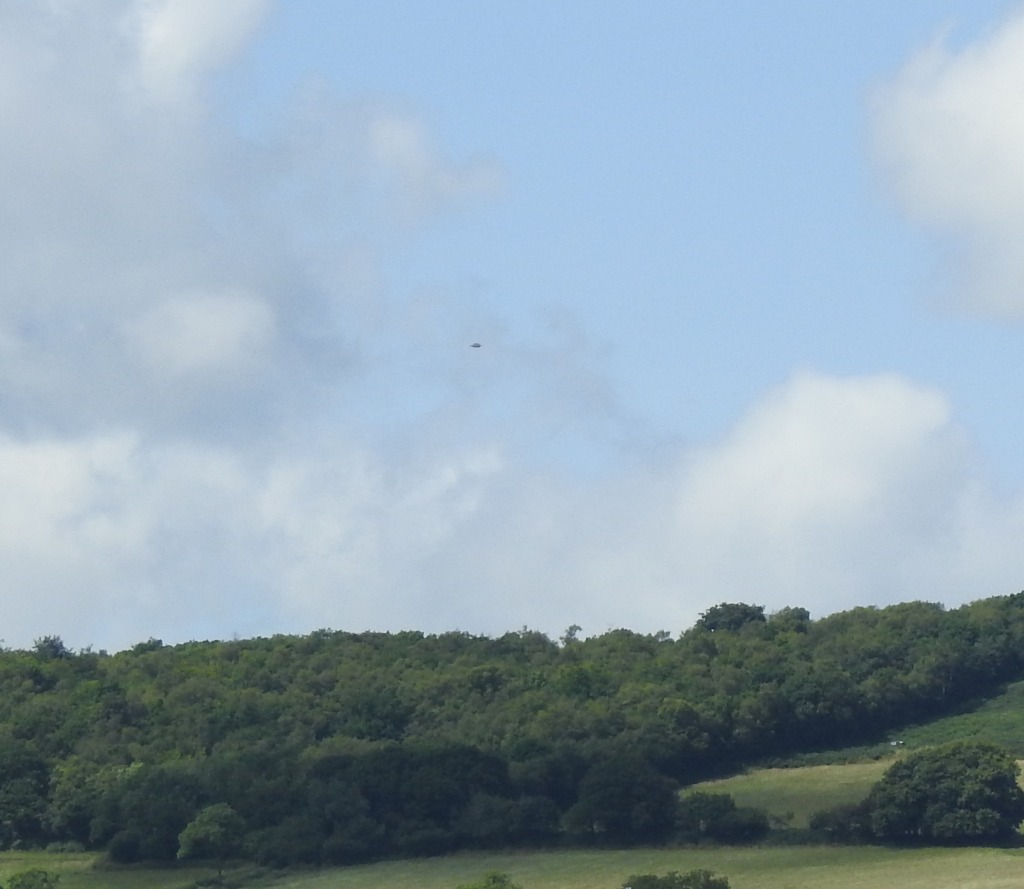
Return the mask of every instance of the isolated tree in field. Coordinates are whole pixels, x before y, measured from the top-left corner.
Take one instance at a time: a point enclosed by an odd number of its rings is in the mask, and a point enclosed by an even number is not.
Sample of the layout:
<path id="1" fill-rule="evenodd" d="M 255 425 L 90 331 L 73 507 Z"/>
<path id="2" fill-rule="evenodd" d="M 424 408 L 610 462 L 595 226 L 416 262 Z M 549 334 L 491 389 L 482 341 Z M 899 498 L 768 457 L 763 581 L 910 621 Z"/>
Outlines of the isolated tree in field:
<path id="1" fill-rule="evenodd" d="M 867 825 L 871 834 L 880 839 L 900 841 L 933 841 L 943 843 L 1000 840 L 1014 836 L 1024 816 L 1024 793 L 1016 782 L 1020 770 L 1013 758 L 1004 750 L 989 744 L 958 742 L 915 753 L 895 763 L 873 788 L 866 802 Z"/>

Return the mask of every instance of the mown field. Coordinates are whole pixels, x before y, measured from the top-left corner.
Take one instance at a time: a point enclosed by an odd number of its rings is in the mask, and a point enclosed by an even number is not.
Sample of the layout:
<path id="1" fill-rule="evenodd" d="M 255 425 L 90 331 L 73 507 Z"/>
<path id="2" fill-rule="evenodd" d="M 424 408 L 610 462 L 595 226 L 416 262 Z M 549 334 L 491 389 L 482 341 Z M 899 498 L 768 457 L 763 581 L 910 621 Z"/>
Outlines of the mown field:
<path id="1" fill-rule="evenodd" d="M 228 884 L 253 889 L 453 889 L 495 870 L 507 873 L 525 889 L 618 889 L 631 874 L 708 869 L 728 878 L 733 889 L 914 889 L 1008 889 L 1020 886 L 1024 872 L 1024 850 L 978 849 L 895 850 L 876 847 L 793 847 L 787 848 L 650 849 L 611 851 L 570 851 L 511 854 L 464 854 L 424 860 L 394 862 L 315 872 L 286 872 L 262 875 L 225 873 Z M 41 866 L 61 874 L 60 889 L 191 889 L 199 878 L 213 876 L 213 871 L 136 869 L 113 871 L 92 868 L 90 856 L 49 856 L 6 853 L 0 855 L 0 882 L 19 870 Z"/>

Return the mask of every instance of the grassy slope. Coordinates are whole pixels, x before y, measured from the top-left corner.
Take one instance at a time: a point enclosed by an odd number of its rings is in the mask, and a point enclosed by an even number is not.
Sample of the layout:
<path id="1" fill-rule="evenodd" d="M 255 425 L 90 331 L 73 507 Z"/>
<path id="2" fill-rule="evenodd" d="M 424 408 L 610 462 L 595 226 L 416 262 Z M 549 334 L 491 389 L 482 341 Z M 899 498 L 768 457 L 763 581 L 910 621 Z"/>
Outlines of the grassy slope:
<path id="1" fill-rule="evenodd" d="M 884 760 L 840 765 L 819 765 L 785 769 L 759 769 L 725 779 L 705 782 L 688 789 L 730 794 L 739 805 L 763 809 L 773 816 L 777 816 L 796 829 L 806 827 L 811 813 L 846 803 L 856 803 L 863 799 L 891 762 L 892 758 Z"/>
<path id="2" fill-rule="evenodd" d="M 798 758 L 795 762 L 814 763 L 793 768 L 754 769 L 739 775 L 695 785 L 692 789 L 731 794 L 739 805 L 761 808 L 778 817 L 793 816 L 790 825 L 794 827 L 806 827 L 810 813 L 844 803 L 852 803 L 863 799 L 898 753 L 886 742 L 872 747 L 847 749 Z M 1019 759 L 1024 759 L 1024 682 L 1009 684 L 1001 694 L 980 704 L 972 710 L 902 730 L 894 735 L 904 744 L 896 750 L 900 753 L 951 741 L 982 740 L 1002 746 Z"/>
<path id="3" fill-rule="evenodd" d="M 1009 684 L 1002 693 L 982 703 L 974 710 L 919 726 L 909 728 L 897 735 L 911 748 L 958 740 L 983 740 L 1003 747 L 1018 759 L 1024 759 L 1024 681 Z"/>

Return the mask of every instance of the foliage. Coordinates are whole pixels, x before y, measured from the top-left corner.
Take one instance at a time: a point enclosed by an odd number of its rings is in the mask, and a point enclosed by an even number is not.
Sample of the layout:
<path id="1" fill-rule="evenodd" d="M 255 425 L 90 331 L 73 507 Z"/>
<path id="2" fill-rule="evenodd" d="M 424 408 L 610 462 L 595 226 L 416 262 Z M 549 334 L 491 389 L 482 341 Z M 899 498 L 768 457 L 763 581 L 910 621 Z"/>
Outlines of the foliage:
<path id="1" fill-rule="evenodd" d="M 224 803 L 217 803 L 203 808 L 198 812 L 193 820 L 189 822 L 179 835 L 178 859 L 186 859 L 195 858 L 216 860 L 220 864 L 229 857 L 237 854 L 241 851 L 244 832 L 244 821 L 232 807 Z"/>
<path id="2" fill-rule="evenodd" d="M 666 837 L 674 827 L 676 808 L 676 790 L 674 782 L 661 775 L 642 759 L 623 755 L 595 763 L 587 772 L 580 785 L 579 801 L 566 814 L 566 821 L 572 829 L 620 842 L 652 841 Z"/>
<path id="3" fill-rule="evenodd" d="M 689 841 L 708 839 L 724 842 L 750 842 L 762 838 L 769 830 L 768 814 L 762 810 L 751 807 L 738 807 L 734 799 L 728 794 L 698 791 L 687 794 L 678 804 L 678 825 L 681 837 Z"/>
<path id="4" fill-rule="evenodd" d="M 670 872 L 663 876 L 648 874 L 631 876 L 623 885 L 622 889 L 729 889 L 730 885 L 728 879 L 714 875 L 711 871 L 700 869 L 681 874 L 675 871 Z"/>
<path id="5" fill-rule="evenodd" d="M 742 603 L 722 603 L 709 609 L 700 616 L 697 626 L 710 632 L 723 631 L 737 632 L 748 624 L 764 623 L 766 619 L 764 606 L 759 606 Z"/>
<path id="6" fill-rule="evenodd" d="M 1021 769 L 1006 752 L 988 744 L 960 742 L 911 754 L 894 764 L 872 790 L 865 804 L 866 827 L 875 838 L 890 840 L 923 840 L 939 842 L 970 842 L 1006 839 L 1014 835 L 1024 816 L 1024 793 L 1016 781 Z"/>
<path id="7" fill-rule="evenodd" d="M 1024 594 L 984 600 L 951 611 L 927 602 L 857 609 L 813 621 L 804 608 L 790 607 L 766 616 L 762 606 L 722 602 L 677 637 L 617 630 L 586 638 L 571 626 L 560 643 L 526 628 L 493 639 L 461 633 L 351 633 L 322 630 L 303 636 L 166 645 L 155 638 L 113 655 L 68 649 L 58 637 L 43 636 L 30 651 L 0 650 L 0 849 L 76 844 L 123 862 L 176 859 L 182 834 L 208 807 L 229 806 L 244 824 L 240 853 L 266 864 L 340 864 L 463 848 L 488 849 L 576 839 L 624 844 L 669 837 L 675 827 L 675 787 L 729 772 L 750 761 L 885 739 L 889 733 L 955 710 L 1024 674 Z M 743 825 L 733 836 L 747 839 L 761 828 L 745 801 L 730 814 Z"/>
<path id="8" fill-rule="evenodd" d="M 29 870 L 16 873 L 9 878 L 6 889 L 56 889 L 60 879 L 60 874 L 49 872 L 43 869 L 34 868 Z"/>
<path id="9" fill-rule="evenodd" d="M 48 635 L 34 640 L 33 650 L 37 656 L 43 659 L 61 659 L 71 657 L 72 653 L 66 646 L 60 636 L 54 635 Z"/>
<path id="10" fill-rule="evenodd" d="M 871 838 L 868 807 L 866 801 L 855 803 L 844 803 L 812 813 L 809 819 L 810 830 L 825 837 L 834 842 L 851 843 L 862 841 Z"/>

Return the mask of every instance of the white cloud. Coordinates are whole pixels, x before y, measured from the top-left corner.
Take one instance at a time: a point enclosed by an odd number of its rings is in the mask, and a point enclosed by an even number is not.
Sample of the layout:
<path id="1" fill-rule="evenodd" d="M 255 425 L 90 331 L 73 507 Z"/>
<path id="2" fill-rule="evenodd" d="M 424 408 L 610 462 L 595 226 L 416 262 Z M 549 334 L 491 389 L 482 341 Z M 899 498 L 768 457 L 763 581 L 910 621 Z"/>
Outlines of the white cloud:
<path id="1" fill-rule="evenodd" d="M 454 160 L 419 113 L 394 102 L 340 99 L 310 85 L 254 145 L 225 130 L 199 85 L 259 26 L 265 3 L 89 3 L 0 5 L 0 104 L 8 135 L 0 144 L 0 475 L 0 583 L 11 645 L 56 631 L 74 645 L 122 646 L 156 635 L 169 640 L 340 627 L 501 632 L 527 624 L 555 634 L 574 622 L 595 633 L 610 626 L 678 630 L 722 598 L 808 606 L 813 612 L 920 596 L 953 602 L 1012 589 L 1024 501 L 998 497 L 976 476 L 974 455 L 942 394 L 896 376 L 841 379 L 804 374 L 763 397 L 721 442 L 650 453 L 631 418 L 623 417 L 590 343 L 570 318 L 552 325 L 547 346 L 519 343 L 507 324 L 438 284 L 401 294 L 386 273 L 390 251 L 440 215 L 501 193 L 501 167 L 488 159 Z M 987 192 L 971 158 L 939 145 L 936 165 L 914 190 L 924 213 L 951 223 L 1015 226 L 1015 202 Z M 920 125 L 892 142 L 909 158 L 926 148 Z M 954 160 L 973 184 L 938 187 Z M 141 71 L 154 105 L 123 89 Z M 164 102 L 185 103 L 190 113 L 164 115 Z M 957 73 L 960 56 L 945 58 L 937 70 Z M 484 350 L 468 350 L 470 336 L 487 340 Z M 1012 151 L 1001 161 L 1010 180 Z"/>
<path id="2" fill-rule="evenodd" d="M 396 210 L 402 218 L 412 221 L 420 221 L 433 207 L 453 204 L 458 205 L 475 199 L 500 193 L 503 186 L 503 173 L 495 163 L 479 160 L 458 167 L 446 161 L 422 121 L 412 116 L 381 108 L 371 115 L 367 123 L 368 144 L 371 162 L 384 172 L 387 187 L 397 204 Z"/>
<path id="3" fill-rule="evenodd" d="M 487 162 L 456 163 L 446 158 L 417 114 L 369 101 L 339 101 L 325 89 L 310 90 L 269 123 L 262 141 L 245 140 L 229 130 L 204 93 L 192 89 L 249 39 L 266 11 L 267 3 L 136 2 L 132 1 L 0 6 L 0 104 L 8 134 L 0 144 L 0 186 L 5 196 L 0 237 L 0 409 L 19 427 L 73 429 L 82 434 L 96 423 L 151 432 L 158 428 L 222 436 L 230 427 L 241 436 L 323 404 L 343 397 L 363 351 L 408 353 L 416 332 L 387 320 L 404 313 L 380 283 L 382 262 L 397 229 L 406 234 L 448 208 L 490 196 Z M 153 78 L 189 105 L 182 116 L 139 100 L 123 84 L 139 80 L 140 58 L 149 59 Z M 380 120 L 405 133 L 404 148 L 380 132 Z"/>
<path id="4" fill-rule="evenodd" d="M 177 296 L 147 310 L 142 317 L 129 322 L 125 327 L 131 349 L 162 378 L 214 374 L 233 375 L 263 363 L 274 334 L 274 318 L 271 310 L 264 301 L 251 294 L 230 292 L 226 293 L 197 293 Z"/>
<path id="5" fill-rule="evenodd" d="M 706 607 L 724 599 L 809 607 L 816 616 L 857 605 L 923 598 L 953 603 L 1015 590 L 1024 499 L 1000 499 L 972 473 L 973 455 L 941 394 L 894 376 L 840 379 L 804 374 L 767 395 L 717 444 L 686 450 L 658 465 L 587 482 L 544 473 L 497 448 L 465 447 L 391 455 L 336 430 L 324 440 L 258 454 L 236 446 L 140 438 L 132 433 L 96 433 L 82 438 L 0 439 L 0 588 L 12 591 L 6 638 L 16 645 L 55 631 L 74 644 L 127 645 L 155 634 L 166 639 L 302 631 L 318 626 L 500 633 L 527 624 L 555 635 L 573 622 L 592 633 L 619 625 L 645 631 L 684 629 Z"/>
<path id="6" fill-rule="evenodd" d="M 268 0 L 137 0 L 130 7 L 126 20 L 138 43 L 138 60 L 141 82 L 151 97 L 161 102 L 173 102 L 190 98 L 202 76 L 221 65 L 248 40 L 264 18 L 270 5 Z"/>
<path id="7" fill-rule="evenodd" d="M 302 224 L 294 225 L 295 232 L 305 232 L 310 218 L 331 226 L 329 231 L 350 233 L 354 221 L 366 231 L 416 231 L 441 214 L 474 206 L 477 202 L 501 196 L 505 186 L 505 171 L 497 161 L 482 155 L 460 162 L 446 155 L 429 125 L 415 109 L 394 99 L 339 99 L 324 83 L 313 78 L 304 85 L 288 117 L 276 157 L 293 170 L 303 170 L 304 179 L 284 178 L 278 191 L 286 209 L 302 218 Z M 316 173 L 316 189 L 310 188 L 309 173 Z"/>
<path id="8" fill-rule="evenodd" d="M 1016 317 L 1024 314 L 1024 215 L 1024 12 L 1018 12 L 993 32 L 962 49 L 953 52 L 939 39 L 915 55 L 874 97 L 875 142 L 879 160 L 892 185 L 912 218 L 950 238 L 948 243 L 960 263 L 961 297 L 979 309 Z"/>
<path id="9" fill-rule="evenodd" d="M 364 484 L 289 485 L 290 540 L 317 540 L 314 528 L 331 528 L 330 559 L 307 558 L 306 569 L 327 568 L 314 583 L 309 573 L 291 588 L 296 603 L 336 624 L 357 613 L 366 621 L 439 631 L 454 626 L 492 634 L 528 623 L 554 635 L 573 622 L 594 633 L 619 625 L 646 631 L 684 629 L 708 606 L 724 599 L 809 607 L 816 616 L 855 606 L 923 598 L 953 605 L 975 598 L 1015 591 L 1019 570 L 1015 541 L 1024 531 L 1024 498 L 999 498 L 978 476 L 970 443 L 943 394 L 895 375 L 842 378 L 800 373 L 762 398 L 717 444 L 684 449 L 660 464 L 585 482 L 539 471 L 507 456 L 476 473 L 468 456 L 456 472 L 437 463 L 390 477 L 385 465 L 369 459 L 357 475 Z M 432 495 L 419 500 L 412 492 L 426 490 Z"/>

